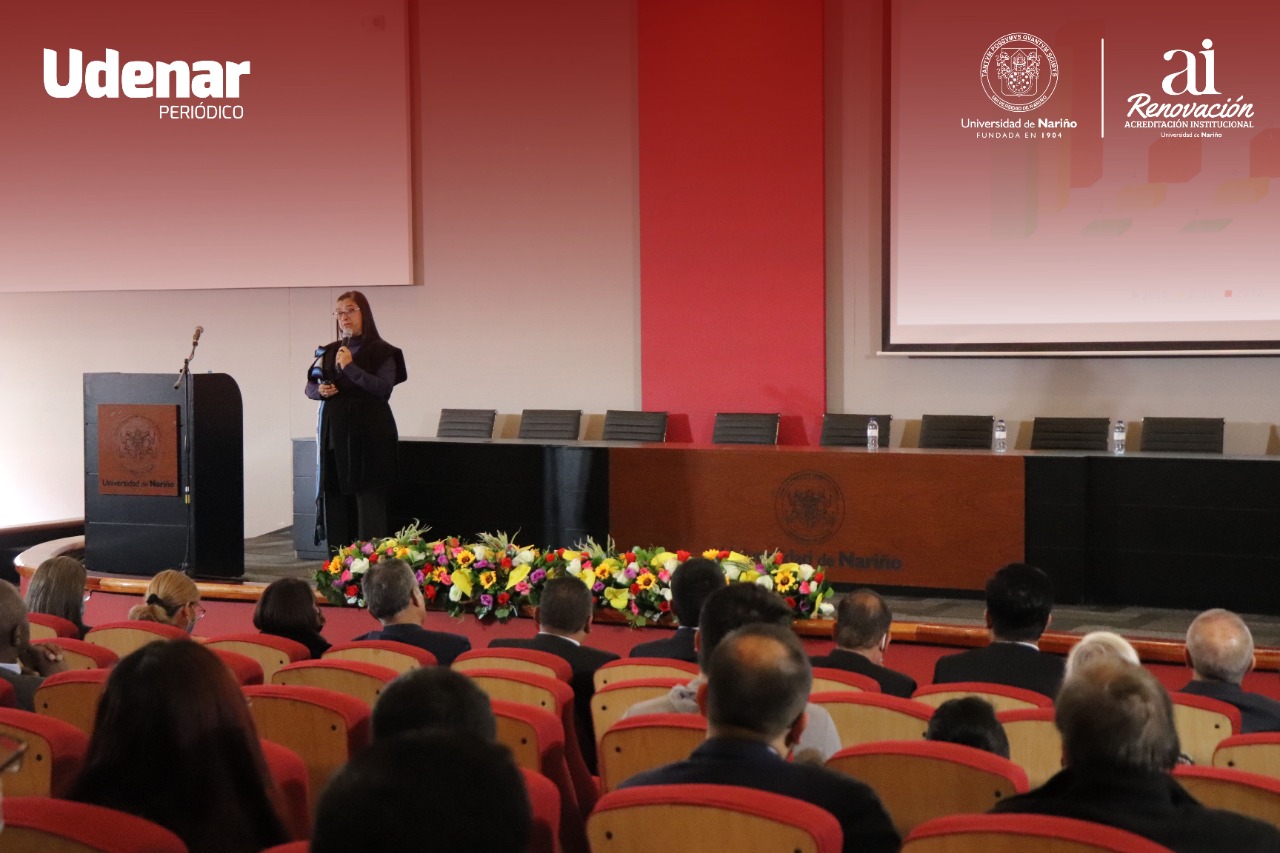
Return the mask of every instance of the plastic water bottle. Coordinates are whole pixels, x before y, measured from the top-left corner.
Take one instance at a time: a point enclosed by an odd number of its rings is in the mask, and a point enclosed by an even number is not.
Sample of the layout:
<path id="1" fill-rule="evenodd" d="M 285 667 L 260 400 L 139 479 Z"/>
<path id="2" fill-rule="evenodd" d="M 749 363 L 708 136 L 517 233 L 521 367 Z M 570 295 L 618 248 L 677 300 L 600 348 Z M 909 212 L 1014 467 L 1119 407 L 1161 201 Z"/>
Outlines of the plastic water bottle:
<path id="1" fill-rule="evenodd" d="M 1123 455 L 1126 451 L 1126 426 L 1124 420 L 1117 420 L 1113 428 L 1112 437 L 1113 453 L 1117 455 Z"/>
<path id="2" fill-rule="evenodd" d="M 870 418 L 867 423 L 866 428 L 866 446 L 867 450 L 872 451 L 878 450 L 879 444 L 879 431 L 878 424 L 875 418 Z"/>
<path id="3" fill-rule="evenodd" d="M 995 422 L 994 431 L 994 451 L 1001 454 L 1007 450 L 1007 431 L 1004 419 L 999 419 Z"/>

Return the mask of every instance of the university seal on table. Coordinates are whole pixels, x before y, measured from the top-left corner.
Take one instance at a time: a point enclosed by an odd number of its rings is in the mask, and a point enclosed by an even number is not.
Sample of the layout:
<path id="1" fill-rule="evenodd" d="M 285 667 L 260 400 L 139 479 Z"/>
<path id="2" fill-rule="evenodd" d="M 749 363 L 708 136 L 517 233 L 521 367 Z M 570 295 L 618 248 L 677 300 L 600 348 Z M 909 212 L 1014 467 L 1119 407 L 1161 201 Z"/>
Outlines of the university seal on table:
<path id="1" fill-rule="evenodd" d="M 789 476 L 775 491 L 775 514 L 777 522 L 787 534 L 800 541 L 814 543 L 825 541 L 842 528 L 845 511 L 843 495 L 837 482 L 829 476 L 817 471 L 800 471 Z"/>

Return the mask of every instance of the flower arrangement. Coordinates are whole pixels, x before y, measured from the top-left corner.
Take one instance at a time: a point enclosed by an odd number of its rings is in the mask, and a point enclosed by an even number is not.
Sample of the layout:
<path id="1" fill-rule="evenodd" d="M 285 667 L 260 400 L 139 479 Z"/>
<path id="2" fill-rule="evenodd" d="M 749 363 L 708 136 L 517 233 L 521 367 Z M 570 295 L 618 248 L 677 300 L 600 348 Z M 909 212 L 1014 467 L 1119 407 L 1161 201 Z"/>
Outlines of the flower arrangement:
<path id="1" fill-rule="evenodd" d="M 492 617 L 503 622 L 519 614 L 524 606 L 534 606 L 547 579 L 564 575 L 576 577 L 590 588 L 597 608 L 613 611 L 634 627 L 674 618 L 671 611 L 671 577 L 692 554 L 688 551 L 651 547 L 619 551 L 611 539 L 602 546 L 590 538 L 569 548 L 543 549 L 517 544 L 504 533 L 479 535 L 474 542 L 463 543 L 457 536 L 427 540 L 428 529 L 415 523 L 385 539 L 348 544 L 314 574 L 318 589 L 335 605 L 364 606 L 362 582 L 365 571 L 380 560 L 399 558 L 413 569 L 428 606 L 445 609 L 454 617 L 469 612 L 480 618 Z M 828 600 L 834 594 L 822 568 L 790 562 L 776 549 L 753 558 L 739 552 L 711 549 L 700 555 L 721 562 L 728 583 L 755 583 L 782 595 L 798 619 L 829 618 L 834 609 Z"/>

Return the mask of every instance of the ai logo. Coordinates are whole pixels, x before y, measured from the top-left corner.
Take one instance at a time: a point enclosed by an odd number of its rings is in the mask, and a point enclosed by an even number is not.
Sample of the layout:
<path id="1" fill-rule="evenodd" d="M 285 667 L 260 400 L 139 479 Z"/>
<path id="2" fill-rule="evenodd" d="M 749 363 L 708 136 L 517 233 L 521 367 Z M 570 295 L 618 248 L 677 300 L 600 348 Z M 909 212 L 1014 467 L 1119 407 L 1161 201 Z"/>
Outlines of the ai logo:
<path id="1" fill-rule="evenodd" d="M 1042 106 L 1052 95 L 1057 85 L 1059 73 L 1058 62 L 1053 52 L 1045 42 L 1034 35 L 1019 32 L 1006 35 L 995 41 L 984 54 L 980 69 L 980 78 L 985 93 L 998 106 L 1010 112 L 1027 112 Z"/>
<path id="2" fill-rule="evenodd" d="M 1197 88 L 1197 79 L 1198 62 L 1197 55 L 1187 50 L 1177 49 L 1168 51 L 1163 54 L 1164 61 L 1173 61 L 1178 54 L 1185 58 L 1186 64 L 1185 69 L 1170 74 L 1163 79 L 1162 86 L 1165 93 L 1172 96 L 1190 94 L 1199 96 L 1222 94 L 1215 89 L 1213 41 L 1207 38 L 1202 41 L 1203 50 L 1198 53 L 1204 57 L 1205 73 L 1204 88 Z M 1184 75 L 1185 79 L 1181 89 L 1175 87 L 1178 83 L 1178 78 Z"/>

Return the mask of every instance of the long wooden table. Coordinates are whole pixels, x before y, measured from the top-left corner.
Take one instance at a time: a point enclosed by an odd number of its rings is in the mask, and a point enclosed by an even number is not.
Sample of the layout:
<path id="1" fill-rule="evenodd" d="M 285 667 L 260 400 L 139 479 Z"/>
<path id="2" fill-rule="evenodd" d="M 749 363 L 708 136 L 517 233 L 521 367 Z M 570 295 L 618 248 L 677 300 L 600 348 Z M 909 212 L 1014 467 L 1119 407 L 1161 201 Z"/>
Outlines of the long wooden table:
<path id="1" fill-rule="evenodd" d="M 686 549 L 729 548 L 754 552 L 780 547 L 788 558 L 826 565 L 836 583 L 903 589 L 978 591 L 998 565 L 1023 559 L 1049 571 L 1061 602 L 1200 608 L 1212 606 L 1280 614 L 1280 458 L 1175 454 L 1005 453 L 942 450 L 726 446 L 707 445 L 402 439 L 402 475 L 391 504 L 396 522 L 419 519 L 440 533 L 465 535 L 501 530 L 542 546 L 570 545 L 589 536 L 601 542 L 611 534 L 620 546 L 655 545 Z M 314 444 L 299 438 L 295 443 L 295 534 L 309 542 L 314 494 Z"/>

